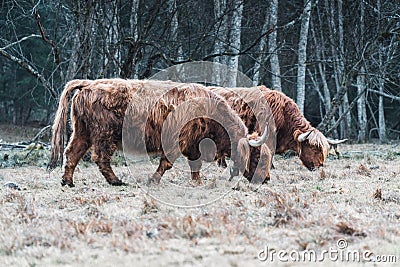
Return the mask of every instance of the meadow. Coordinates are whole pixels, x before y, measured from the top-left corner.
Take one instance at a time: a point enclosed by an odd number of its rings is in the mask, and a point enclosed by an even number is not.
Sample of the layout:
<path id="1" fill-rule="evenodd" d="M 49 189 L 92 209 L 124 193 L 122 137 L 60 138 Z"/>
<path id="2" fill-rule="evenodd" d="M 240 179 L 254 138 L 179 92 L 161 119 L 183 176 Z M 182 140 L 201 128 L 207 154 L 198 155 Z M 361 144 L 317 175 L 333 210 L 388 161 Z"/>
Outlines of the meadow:
<path id="1" fill-rule="evenodd" d="M 123 157 L 115 157 L 112 164 L 116 174 L 127 182 L 129 186 L 115 187 L 108 185 L 94 164 L 81 160 L 74 177 L 76 188 L 61 187 L 60 183 L 62 172 L 60 167 L 48 174 L 46 167 L 49 151 L 42 149 L 27 151 L 0 151 L 0 260 L 2 266 L 117 266 L 121 265 L 148 266 L 262 266 L 269 265 L 300 266 L 306 264 L 287 257 L 314 250 L 320 256 L 324 250 L 352 251 L 367 254 L 368 258 L 359 258 L 366 266 L 395 265 L 400 262 L 400 144 L 394 143 L 385 145 L 371 144 L 346 144 L 339 147 L 341 156 L 331 155 L 323 168 L 313 172 L 308 171 L 294 155 L 275 155 L 271 179 L 266 185 L 254 185 L 241 178 L 228 182 L 222 171 L 213 162 L 206 166 L 207 170 L 203 175 L 205 185 L 194 189 L 210 196 L 209 192 L 228 192 L 224 196 L 206 205 L 194 208 L 180 208 L 160 202 L 138 185 L 132 175 L 141 176 L 124 164 Z M 357 259 L 329 258 L 327 253 L 323 265 L 338 266 L 344 264 L 359 265 Z M 156 192 L 161 195 L 165 184 L 177 178 L 173 169 L 165 176 Z M 154 171 L 154 166 L 144 162 L 140 168 Z M 274 252 L 285 251 L 289 253 L 280 260 Z M 173 200 L 175 196 L 168 191 L 169 198 Z M 386 262 L 372 263 L 369 259 Z M 262 252 L 268 251 L 268 259 Z M 177 164 L 185 164 L 184 159 Z"/>

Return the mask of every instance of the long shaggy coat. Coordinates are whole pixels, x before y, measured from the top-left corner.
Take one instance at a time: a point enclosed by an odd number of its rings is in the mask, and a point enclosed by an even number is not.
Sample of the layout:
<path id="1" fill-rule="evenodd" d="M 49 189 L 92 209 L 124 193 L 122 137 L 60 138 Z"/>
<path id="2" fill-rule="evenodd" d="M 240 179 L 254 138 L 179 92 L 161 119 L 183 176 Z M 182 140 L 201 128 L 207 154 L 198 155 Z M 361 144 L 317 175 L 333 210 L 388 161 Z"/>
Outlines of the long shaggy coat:
<path id="1" fill-rule="evenodd" d="M 201 160 L 214 160 L 215 155 L 227 155 L 231 157 L 237 167 L 251 180 L 250 173 L 260 176 L 262 180 L 269 179 L 269 164 L 264 164 L 258 171 L 250 169 L 250 160 L 255 159 L 269 163 L 271 155 L 264 143 L 262 149 L 250 150 L 247 128 L 240 118 L 229 106 L 224 99 L 199 84 L 181 84 L 169 82 L 113 79 L 102 79 L 100 80 L 74 80 L 67 83 L 61 96 L 53 127 L 52 152 L 49 167 L 54 168 L 59 160 L 63 159 L 64 139 L 69 101 L 71 94 L 76 91 L 71 101 L 71 118 L 73 133 L 65 151 L 66 163 L 61 185 L 73 186 L 73 172 L 78 162 L 88 149 L 92 148 L 92 158 L 108 182 L 113 185 L 120 185 L 124 183 L 114 173 L 110 165 L 110 158 L 117 148 L 122 146 L 122 137 L 125 133 L 124 140 L 129 140 L 128 147 L 135 150 L 161 155 L 159 167 L 149 181 L 158 183 L 165 171 L 172 167 L 175 160 L 181 153 L 187 157 L 192 171 L 192 179 L 200 183 L 199 171 L 201 166 Z M 207 154 L 207 149 L 201 151 L 200 142 L 205 138 L 210 138 L 215 142 L 216 150 L 212 156 Z M 167 140 L 162 140 L 162 136 L 168 136 Z M 200 116 L 207 113 L 208 117 Z M 250 138 L 259 138 L 254 135 Z M 204 99 L 210 99 L 204 103 Z M 169 127 L 163 127 L 167 123 Z M 166 133 L 161 134 L 164 129 Z M 222 127 L 220 122 L 224 122 Z"/>

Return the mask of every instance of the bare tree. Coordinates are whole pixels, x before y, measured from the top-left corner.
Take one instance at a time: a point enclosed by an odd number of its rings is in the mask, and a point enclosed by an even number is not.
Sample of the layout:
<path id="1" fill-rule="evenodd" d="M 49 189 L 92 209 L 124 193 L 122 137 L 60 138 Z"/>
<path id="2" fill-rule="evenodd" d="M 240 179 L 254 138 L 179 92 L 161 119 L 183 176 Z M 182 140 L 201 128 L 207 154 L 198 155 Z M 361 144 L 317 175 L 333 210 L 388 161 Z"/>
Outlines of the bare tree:
<path id="1" fill-rule="evenodd" d="M 320 99 L 323 105 L 323 110 L 322 107 L 320 113 L 322 117 L 331 110 L 331 94 L 328 83 L 329 77 L 329 62 L 327 52 L 328 51 L 325 36 L 326 32 L 322 29 L 326 28 L 324 14 L 319 6 L 320 5 L 316 5 L 316 12 L 313 18 L 310 22 L 311 38 L 312 42 L 311 47 L 313 52 L 310 53 L 310 60 L 316 63 L 312 65 L 315 69 L 314 78 Z M 312 78 L 311 73 L 309 78 Z M 333 124 L 333 122 L 328 122 Z"/>
<path id="2" fill-rule="evenodd" d="M 398 104 L 386 99 L 397 99 L 400 80 L 399 17 L 400 4 L 395 1 L 382 0 L 366 1 L 321 0 L 285 1 L 272 0 L 259 6 L 240 0 L 185 1 L 169 0 L 142 1 L 138 0 L 97 1 L 91 0 L 61 1 L 28 1 L 6 0 L 0 10 L 0 65 L 0 109 L 10 121 L 20 123 L 29 119 L 37 106 L 46 107 L 47 119 L 54 110 L 49 94 L 56 99 L 67 79 L 80 78 L 94 79 L 103 77 L 142 78 L 150 77 L 155 71 L 180 63 L 202 60 L 218 62 L 248 74 L 253 72 L 254 84 L 260 84 L 268 77 L 268 85 L 295 98 L 302 110 L 307 105 L 305 116 L 315 124 L 322 116 L 321 129 L 326 134 L 357 139 L 362 142 L 368 138 L 368 129 L 376 130 L 382 142 L 400 132 L 400 125 L 397 121 Z M 216 84 L 234 86 L 236 81 L 236 73 L 221 73 L 223 78 L 229 77 L 229 83 L 220 79 Z M 32 93 L 36 94 L 34 99 L 29 99 Z M 311 85 L 310 90 L 306 86 L 308 81 Z"/>
<path id="3" fill-rule="evenodd" d="M 303 16 L 301 20 L 301 25 L 299 38 L 298 53 L 298 60 L 297 83 L 297 104 L 301 112 L 304 112 L 305 92 L 306 69 L 307 47 L 308 34 L 310 17 L 311 17 L 312 0 L 305 0 L 304 8 L 303 12 Z"/>
<path id="4" fill-rule="evenodd" d="M 121 57 L 120 46 L 118 45 L 120 37 L 119 36 L 120 33 L 119 28 L 120 24 L 119 20 L 120 18 L 118 2 L 116 1 L 111 1 L 109 2 L 105 2 L 102 6 L 98 8 L 101 15 L 102 19 L 96 18 L 101 26 L 101 32 L 103 33 L 105 38 L 102 40 L 103 46 L 103 58 L 102 71 L 100 75 L 102 77 L 120 77 L 120 65 Z"/>
<path id="5" fill-rule="evenodd" d="M 358 138 L 358 142 L 364 143 L 366 141 L 367 125 L 366 99 L 366 79 L 365 75 L 366 75 L 365 67 L 362 65 L 359 72 L 357 76 L 357 92 L 360 96 L 357 102 L 357 113 L 359 128 Z M 364 7 L 364 3 L 362 0 L 360 3 L 360 34 L 359 36 L 360 40 L 360 44 L 358 50 L 358 54 L 362 54 L 364 43 L 365 28 L 364 19 L 364 14 L 365 12 Z"/>
<path id="6" fill-rule="evenodd" d="M 346 77 L 345 68 L 345 57 L 344 39 L 343 16 L 343 4 L 342 0 L 337 1 L 338 24 L 338 28 L 339 46 L 337 51 L 340 52 L 337 54 L 338 62 L 338 79 L 341 87 L 345 86 L 345 75 Z M 345 118 L 342 122 L 342 130 L 341 137 L 344 138 L 349 136 L 349 130 L 351 122 L 351 113 L 346 111 L 349 109 L 349 103 L 347 90 L 343 97 L 342 113 L 347 112 Z"/>
<path id="7" fill-rule="evenodd" d="M 279 91 L 282 91 L 281 80 L 280 66 L 278 54 L 277 37 L 277 31 L 273 31 L 268 37 L 268 46 L 270 55 L 271 77 L 272 84 L 272 88 Z M 276 28 L 278 21 L 278 12 L 279 0 L 272 0 L 270 3 L 270 7 L 269 12 L 270 18 L 269 22 L 270 28 Z"/>
<path id="8" fill-rule="evenodd" d="M 266 37 L 265 37 L 260 40 L 258 51 L 259 49 L 259 54 L 255 61 L 254 68 L 253 81 L 253 85 L 255 86 L 259 85 L 260 81 L 260 71 L 261 67 L 264 63 L 265 59 L 265 53 L 267 41 L 266 43 Z M 270 26 L 269 19 L 268 20 L 269 14 L 266 14 L 266 18 L 264 20 L 263 29 L 262 27 L 262 32 L 266 32 Z"/>
<path id="9" fill-rule="evenodd" d="M 242 0 L 233 0 L 234 9 L 232 14 L 231 23 L 231 28 L 229 34 L 229 45 L 232 52 L 237 53 L 240 51 L 241 43 L 241 30 L 242 20 L 243 8 L 243 4 Z M 228 65 L 227 82 L 227 87 L 235 87 L 236 85 L 237 73 L 239 65 L 239 55 L 233 55 L 228 58 L 227 67 Z"/>
<path id="10" fill-rule="evenodd" d="M 276 90 L 281 91 L 281 80 L 280 67 L 278 55 L 277 36 L 277 30 L 272 30 L 268 36 L 268 47 L 269 59 L 271 70 L 271 87 Z M 272 29 L 276 29 L 278 20 L 278 0 L 272 0 L 271 2 L 263 24 L 262 33 L 266 33 L 267 31 Z M 265 50 L 267 50 L 267 42 L 266 38 L 261 38 L 259 45 L 259 54 L 257 58 L 254 66 L 253 85 L 255 86 L 260 83 L 260 70 L 265 61 Z"/>
<path id="11" fill-rule="evenodd" d="M 366 141 L 367 125 L 366 99 L 366 83 L 365 70 L 363 66 L 362 66 L 357 76 L 357 92 L 360 96 L 358 100 L 357 101 L 357 114 L 359 127 L 358 138 L 358 142 L 364 143 Z"/>
<path id="12" fill-rule="evenodd" d="M 213 50 L 215 54 L 222 54 L 224 51 L 226 46 L 225 45 L 227 41 L 228 37 L 228 24 L 227 5 L 226 0 L 214 0 L 214 17 L 216 22 L 214 26 L 214 35 L 215 41 Z M 225 74 L 221 72 L 221 68 L 218 68 L 214 71 L 215 83 L 219 85 L 223 83 L 222 78 Z M 218 56 L 213 59 L 215 63 L 226 64 L 226 58 L 223 56 Z"/>
<path id="13" fill-rule="evenodd" d="M 341 99 L 342 103 L 338 107 L 339 118 L 343 116 L 342 115 L 348 108 L 348 104 L 347 85 L 345 82 L 346 73 L 345 75 L 344 53 L 343 30 L 342 2 L 342 0 L 337 0 L 337 6 L 335 6 L 336 1 L 325 0 L 325 8 L 327 9 L 329 24 L 329 38 L 334 71 L 333 75 L 334 77 L 336 89 L 337 94 L 343 95 Z M 340 120 L 340 133 L 341 139 L 348 136 L 349 121 L 351 118 L 349 113 L 346 114 L 346 120 Z"/>
<path id="14" fill-rule="evenodd" d="M 378 106 L 378 117 L 379 129 L 378 134 L 379 132 L 379 138 L 380 142 L 386 142 L 386 126 L 384 109 L 383 100 L 383 96 L 379 94 L 378 99 L 379 97 Z M 386 73 L 385 74 L 384 55 L 385 49 L 383 44 L 381 43 L 380 42 L 378 49 L 379 49 L 378 54 L 378 64 L 380 71 L 378 81 L 378 88 L 380 93 L 384 92 L 385 77 Z M 380 22 L 381 0 L 377 0 L 378 25 L 378 29 L 379 27 Z"/>

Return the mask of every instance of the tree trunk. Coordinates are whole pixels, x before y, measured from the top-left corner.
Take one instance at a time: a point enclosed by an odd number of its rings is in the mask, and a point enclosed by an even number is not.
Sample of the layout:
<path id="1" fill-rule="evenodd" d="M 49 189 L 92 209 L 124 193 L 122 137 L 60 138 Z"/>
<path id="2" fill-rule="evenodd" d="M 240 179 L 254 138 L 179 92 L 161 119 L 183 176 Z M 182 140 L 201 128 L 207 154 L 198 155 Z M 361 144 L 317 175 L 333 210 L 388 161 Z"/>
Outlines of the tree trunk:
<path id="1" fill-rule="evenodd" d="M 107 32 L 106 37 L 103 43 L 103 70 L 101 70 L 101 77 L 120 77 L 120 64 L 119 64 L 121 56 L 119 47 L 117 44 L 119 41 L 119 17 L 118 10 L 119 10 L 117 1 L 111 1 L 106 3 L 101 7 L 101 11 L 103 14 L 103 20 L 97 23 L 101 23 L 104 32 Z"/>
<path id="2" fill-rule="evenodd" d="M 137 43 L 139 38 L 138 27 L 138 16 L 139 4 L 139 0 L 132 0 L 131 12 L 130 17 L 129 24 L 130 22 L 130 32 L 133 39 L 133 43 Z M 135 64 L 134 64 L 133 68 L 134 68 L 133 76 L 136 80 L 138 78 L 139 68 L 138 64 Z M 136 63 L 138 62 L 136 55 L 134 61 Z M 136 53 L 137 55 L 137 50 Z"/>
<path id="3" fill-rule="evenodd" d="M 340 77 L 339 78 L 342 87 L 344 85 L 345 65 L 344 60 L 345 51 L 344 50 L 344 32 L 343 25 L 342 0 L 338 0 L 338 21 L 339 43 L 339 49 L 340 53 L 338 56 L 339 61 L 338 61 Z M 348 137 L 351 123 L 351 114 L 349 111 L 346 115 L 345 120 L 343 120 L 342 131 L 342 138 Z M 345 112 L 349 107 L 348 93 L 346 92 L 343 98 L 343 104 L 342 111 Z"/>
<path id="4" fill-rule="evenodd" d="M 266 37 L 265 37 L 261 39 L 259 45 L 259 54 L 254 65 L 253 85 L 254 86 L 255 86 L 259 85 L 261 80 L 260 73 L 261 66 L 264 64 L 265 57 L 265 53 L 264 52 L 266 48 Z M 269 27 L 269 22 L 268 15 L 267 13 L 265 20 L 264 18 L 264 22 L 261 33 L 263 33 L 267 31 Z"/>
<path id="5" fill-rule="evenodd" d="M 78 67 L 77 64 L 79 56 L 78 51 L 79 51 L 80 43 L 80 35 L 82 35 L 78 32 L 81 30 L 81 27 L 75 27 L 74 40 L 73 44 L 73 48 L 71 52 L 70 60 L 68 66 L 67 73 L 66 71 L 65 79 L 64 83 L 65 83 L 73 79 L 75 76 L 77 72 Z"/>
<path id="6" fill-rule="evenodd" d="M 270 58 L 269 58 L 271 70 L 271 88 L 276 90 L 281 91 L 280 65 L 277 50 L 277 31 L 275 30 L 268 35 L 268 50 Z M 262 34 L 273 28 L 277 26 L 278 10 L 278 0 L 271 0 L 269 10 L 266 16 L 264 24 L 263 23 Z M 264 63 L 265 59 L 265 52 L 267 43 L 265 38 L 261 38 L 259 45 L 259 51 L 260 53 L 255 63 L 254 67 L 253 84 L 255 86 L 261 83 L 260 71 L 261 67 Z"/>
<path id="7" fill-rule="evenodd" d="M 242 0 L 234 0 L 234 10 L 232 15 L 231 24 L 231 30 L 229 35 L 229 39 L 230 51 L 236 53 L 240 51 L 241 41 L 241 26 L 242 22 L 243 4 Z M 239 55 L 234 56 L 229 56 L 227 64 L 228 68 L 227 79 L 227 87 L 236 87 L 238 67 L 239 65 Z"/>
<path id="8" fill-rule="evenodd" d="M 224 44 L 227 42 L 228 36 L 228 16 L 226 13 L 227 6 L 226 5 L 226 0 L 214 0 L 214 16 L 216 21 L 214 31 L 215 38 L 214 49 L 214 54 L 219 54 L 223 52 L 225 48 Z M 214 83 L 217 85 L 226 85 L 225 78 L 226 73 L 224 73 L 224 69 L 217 65 L 216 64 L 214 72 Z M 214 58 L 214 62 L 221 64 L 226 64 L 226 58 L 223 56 L 219 56 Z"/>
<path id="9" fill-rule="evenodd" d="M 325 48 L 324 44 L 325 44 L 322 32 L 321 32 L 320 36 L 317 35 L 315 29 L 317 27 L 314 27 L 311 20 L 311 28 L 312 40 L 314 40 L 315 52 L 316 59 L 318 63 L 317 68 L 322 84 L 323 99 L 325 114 L 330 111 L 331 105 L 331 96 L 328 85 L 326 75 L 325 64 L 326 60 L 324 52 Z"/>
<path id="10" fill-rule="evenodd" d="M 15 126 L 17 123 L 17 117 L 18 119 L 17 108 L 16 101 L 14 100 L 12 100 L 12 105 L 13 109 L 12 107 L 13 113 L 12 122 Z"/>
<path id="11" fill-rule="evenodd" d="M 358 95 L 362 94 L 357 101 L 357 113 L 359 129 L 358 136 L 358 142 L 362 143 L 366 143 L 367 125 L 366 99 L 365 88 L 366 90 L 366 83 L 366 79 L 365 74 L 366 72 L 364 66 L 362 66 L 357 76 L 357 89 Z M 364 22 L 364 2 L 360 1 L 360 45 L 358 53 L 361 55 L 364 44 L 365 27 Z"/>
<path id="12" fill-rule="evenodd" d="M 113 4 L 109 4 L 112 9 L 112 13 L 110 12 L 113 15 L 107 15 L 109 16 L 111 21 L 111 25 L 109 31 L 109 42 L 108 46 L 109 50 L 109 56 L 111 63 L 111 72 L 110 70 L 111 77 L 120 77 L 121 72 L 120 70 L 120 66 L 119 62 L 121 61 L 121 55 L 118 43 L 119 41 L 119 17 L 120 17 L 118 13 L 119 8 L 118 7 L 118 2 L 110 2 Z"/>
<path id="13" fill-rule="evenodd" d="M 306 47 L 307 49 L 307 44 L 309 25 L 310 18 L 311 14 L 312 2 L 311 0 L 305 0 L 305 6 L 303 12 L 303 16 L 301 20 L 301 26 L 299 39 L 298 52 L 298 61 L 297 84 L 297 104 L 301 112 L 304 113 L 305 91 L 306 67 L 305 63 L 306 63 L 307 54 Z"/>
<path id="14" fill-rule="evenodd" d="M 179 39 L 179 34 L 178 30 L 179 28 L 178 11 L 176 3 L 176 0 L 168 0 L 168 11 L 171 16 L 172 16 L 171 23 L 171 36 L 172 48 L 175 50 L 171 56 L 173 58 L 177 61 L 179 61 L 183 60 L 183 50 L 182 45 Z M 179 77 L 177 77 L 178 81 L 185 82 L 186 78 L 185 75 L 184 66 L 177 66 L 176 70 L 177 70 Z"/>
<path id="15" fill-rule="evenodd" d="M 385 116 L 384 111 L 383 97 L 380 93 L 378 100 L 378 111 L 379 139 L 381 143 L 385 143 L 387 141 L 386 132 Z M 386 65 L 385 67 L 384 56 L 385 49 L 383 43 L 379 43 L 379 65 L 380 75 L 378 79 L 379 92 L 382 93 L 384 92 Z M 381 0 L 377 0 L 377 8 L 379 16 L 378 19 L 378 28 L 380 28 L 381 12 L 380 14 L 381 8 Z"/>
<path id="16" fill-rule="evenodd" d="M 348 99 L 346 86 L 344 83 L 344 67 L 343 56 L 342 52 L 344 51 L 343 42 L 343 29 L 342 20 L 341 9 L 339 9 L 338 20 L 339 27 L 336 27 L 334 18 L 336 9 L 334 5 L 335 1 L 328 2 L 328 0 L 325 0 L 325 5 L 330 11 L 328 15 L 329 23 L 329 33 L 332 40 L 330 40 L 332 57 L 334 61 L 333 65 L 334 73 L 334 77 L 336 88 L 336 93 L 344 96 L 341 99 L 341 103 L 335 103 L 339 105 L 338 108 L 338 114 L 340 118 L 348 105 Z M 340 123 L 340 138 L 344 138 L 347 137 L 347 118 L 345 122 L 343 119 Z M 337 46 L 334 45 L 334 38 L 337 32 L 339 32 L 338 37 Z M 338 6 L 341 6 L 341 0 L 339 0 Z"/>
<path id="17" fill-rule="evenodd" d="M 81 69 L 82 77 L 86 79 L 90 77 L 89 72 L 90 74 L 90 61 L 91 47 L 92 25 L 92 14 L 91 8 L 92 10 L 91 3 L 93 3 L 89 0 L 83 10 L 82 14 L 79 17 L 80 19 L 78 23 L 79 25 L 81 36 L 80 34 L 81 50 L 81 55 L 82 65 Z"/>
<path id="18" fill-rule="evenodd" d="M 366 139 L 367 127 L 367 123 L 366 102 L 366 98 L 365 94 L 366 84 L 365 71 L 364 67 L 361 67 L 360 72 L 357 76 L 357 90 L 358 94 L 362 94 L 361 95 L 357 101 L 357 110 L 359 129 L 358 138 L 358 142 L 365 143 Z"/>
<path id="19" fill-rule="evenodd" d="M 378 113 L 379 119 L 378 117 L 379 133 L 379 139 L 381 143 L 385 143 L 387 141 L 386 132 L 385 116 L 384 111 L 383 96 L 381 95 L 379 95 L 379 100 Z M 380 82 L 379 83 L 379 92 L 382 93 L 383 93 L 384 89 L 384 78 L 379 78 Z"/>
<path id="20" fill-rule="evenodd" d="M 270 56 L 271 76 L 272 88 L 279 91 L 282 91 L 281 84 L 281 80 L 280 65 L 278 56 L 277 37 L 277 32 L 275 29 L 268 37 L 268 43 Z M 277 26 L 278 16 L 278 12 L 279 0 L 272 0 L 270 4 L 270 11 L 269 9 L 270 18 L 269 22 L 270 28 Z"/>

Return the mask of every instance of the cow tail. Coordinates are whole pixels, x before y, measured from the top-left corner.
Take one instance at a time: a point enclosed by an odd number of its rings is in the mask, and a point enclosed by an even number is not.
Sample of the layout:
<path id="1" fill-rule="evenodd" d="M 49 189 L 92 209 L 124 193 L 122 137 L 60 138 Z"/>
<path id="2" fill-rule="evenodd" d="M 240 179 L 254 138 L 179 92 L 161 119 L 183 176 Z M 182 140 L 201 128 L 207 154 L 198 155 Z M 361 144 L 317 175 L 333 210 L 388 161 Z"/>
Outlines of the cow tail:
<path id="1" fill-rule="evenodd" d="M 65 139 L 65 135 L 67 120 L 67 116 L 69 104 L 70 95 L 74 90 L 79 89 L 89 84 L 89 80 L 72 80 L 66 84 L 60 98 L 54 121 L 52 128 L 51 151 L 51 155 L 49 163 L 47 169 L 50 170 L 54 169 L 57 165 L 60 160 L 62 165 L 63 158 Z"/>

